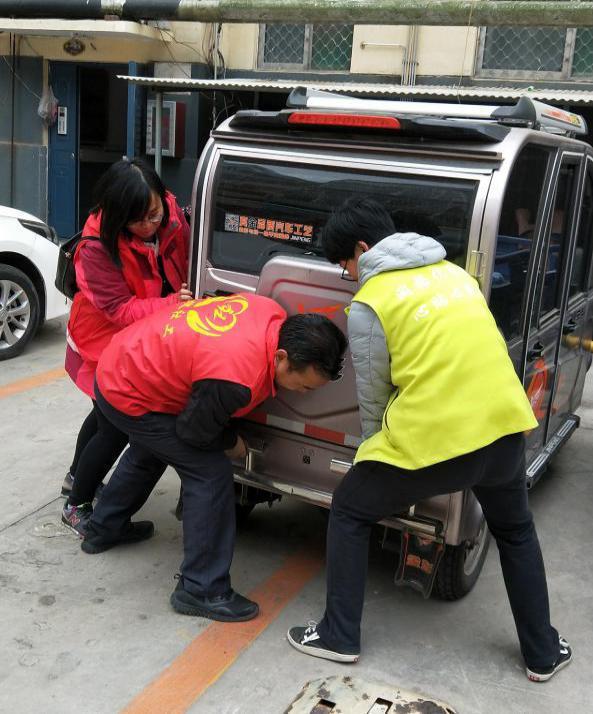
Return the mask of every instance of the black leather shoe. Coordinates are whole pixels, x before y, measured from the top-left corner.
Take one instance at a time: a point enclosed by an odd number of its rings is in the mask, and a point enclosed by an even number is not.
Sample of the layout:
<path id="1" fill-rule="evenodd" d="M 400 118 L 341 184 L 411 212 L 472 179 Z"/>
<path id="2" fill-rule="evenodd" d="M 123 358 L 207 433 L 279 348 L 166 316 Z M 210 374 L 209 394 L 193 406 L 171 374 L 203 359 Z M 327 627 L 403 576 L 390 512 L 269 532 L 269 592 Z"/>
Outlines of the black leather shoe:
<path id="1" fill-rule="evenodd" d="M 81 548 L 85 553 L 92 554 L 97 554 L 103 552 L 121 544 L 132 543 L 139 542 L 151 538 L 154 534 L 154 524 L 150 521 L 140 521 L 136 522 L 130 522 L 123 533 L 114 538 L 107 538 L 92 533 L 92 524 L 81 544 Z"/>
<path id="2" fill-rule="evenodd" d="M 170 598 L 170 602 L 174 610 L 178 613 L 193 616 L 203 617 L 222 622 L 240 622 L 250 620 L 256 617 L 259 612 L 258 604 L 231 590 L 223 595 L 208 598 L 194 595 L 184 590 L 181 579 Z"/>

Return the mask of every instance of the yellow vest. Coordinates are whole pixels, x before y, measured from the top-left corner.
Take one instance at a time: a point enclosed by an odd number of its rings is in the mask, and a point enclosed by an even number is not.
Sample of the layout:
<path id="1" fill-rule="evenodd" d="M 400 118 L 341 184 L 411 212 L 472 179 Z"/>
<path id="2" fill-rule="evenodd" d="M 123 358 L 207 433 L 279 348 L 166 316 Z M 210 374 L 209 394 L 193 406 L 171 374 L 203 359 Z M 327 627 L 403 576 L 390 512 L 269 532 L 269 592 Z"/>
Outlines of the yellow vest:
<path id="1" fill-rule="evenodd" d="M 391 361 L 391 379 L 396 388 L 385 409 L 381 430 L 363 442 L 358 450 L 355 461 L 375 460 L 414 470 L 472 452 L 506 435 L 531 429 L 537 426 L 537 421 L 508 354 L 505 342 L 475 280 L 462 269 L 445 260 L 428 266 L 380 273 L 370 278 L 355 295 L 354 300 L 368 305 L 376 314 L 384 330 Z"/>

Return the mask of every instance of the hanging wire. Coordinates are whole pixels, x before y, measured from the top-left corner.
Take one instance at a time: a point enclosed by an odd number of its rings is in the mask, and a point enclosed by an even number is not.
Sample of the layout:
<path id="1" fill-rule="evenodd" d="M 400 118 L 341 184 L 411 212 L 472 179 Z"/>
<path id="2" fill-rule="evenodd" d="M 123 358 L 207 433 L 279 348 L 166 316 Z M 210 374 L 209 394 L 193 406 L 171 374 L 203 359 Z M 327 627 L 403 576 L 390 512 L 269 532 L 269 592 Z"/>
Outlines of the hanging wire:
<path id="1" fill-rule="evenodd" d="M 469 11 L 465 42 L 464 52 L 461 65 L 458 85 L 457 86 L 457 102 L 461 104 L 460 89 L 464 74 L 464 67 L 467 54 L 471 24 L 474 8 L 477 0 L 472 0 Z"/>
<path id="2" fill-rule="evenodd" d="M 161 37 L 161 41 L 165 47 L 170 56 L 174 64 L 188 79 L 192 79 L 191 74 L 188 74 L 187 72 L 180 62 L 176 59 L 167 43 L 164 38 L 163 31 L 158 27 Z"/>
<path id="3" fill-rule="evenodd" d="M 180 45 L 189 49 L 194 52 L 201 61 L 208 62 L 204 52 L 203 47 L 201 52 L 194 46 L 186 42 L 181 41 L 176 38 L 174 33 L 172 31 L 162 28 L 164 29 L 159 28 L 161 34 L 164 33 L 169 37 L 171 42 Z"/>
<path id="4" fill-rule="evenodd" d="M 16 79 L 30 94 L 39 100 L 42 98 L 36 92 L 32 90 L 26 82 L 16 71 L 12 66 L 10 62 L 7 60 L 5 56 L 2 56 L 2 59 Z"/>

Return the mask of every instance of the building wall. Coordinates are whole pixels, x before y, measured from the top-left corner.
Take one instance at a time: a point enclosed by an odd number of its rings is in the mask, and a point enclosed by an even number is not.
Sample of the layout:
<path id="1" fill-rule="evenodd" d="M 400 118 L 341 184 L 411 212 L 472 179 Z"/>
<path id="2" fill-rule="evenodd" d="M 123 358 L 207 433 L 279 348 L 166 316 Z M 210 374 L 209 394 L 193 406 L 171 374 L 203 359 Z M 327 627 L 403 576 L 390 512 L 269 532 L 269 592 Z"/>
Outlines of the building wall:
<path id="1" fill-rule="evenodd" d="M 477 36 L 477 28 L 457 27 L 441 28 L 421 25 L 418 30 L 417 76 L 455 76 L 460 74 L 471 75 L 473 70 Z M 409 42 L 409 27 L 399 26 L 357 25 L 354 29 L 351 66 L 350 73 L 360 75 L 377 75 L 379 80 L 401 75 L 404 52 Z M 223 26 L 220 46 L 229 69 L 257 70 L 259 24 L 228 24 Z M 362 47 L 361 43 L 371 43 L 375 45 Z M 379 44 L 396 46 L 375 46 Z"/>
<path id="2" fill-rule="evenodd" d="M 46 81 L 48 62 L 55 60 L 83 63 L 138 63 L 147 74 L 162 72 L 179 76 L 212 77 L 216 67 L 217 75 L 261 77 L 287 76 L 303 78 L 315 77 L 315 73 L 303 71 L 289 74 L 272 69 L 260 71 L 258 67 L 258 47 L 260 28 L 258 24 L 224 24 L 219 35 L 219 46 L 224 62 L 215 56 L 214 50 L 217 28 L 214 24 L 169 22 L 147 25 L 128 22 L 80 21 L 74 22 L 40 20 L 38 30 L 19 39 L 17 72 L 33 93 L 20 81 L 16 82 L 14 143 L 10 135 L 10 112 L 0 111 L 0 203 L 10 203 L 11 185 L 14 205 L 44 217 L 47 191 L 47 132 L 36 113 L 38 98 Z M 477 28 L 420 26 L 417 31 L 416 82 L 432 84 L 470 83 L 474 74 L 474 65 L 479 34 Z M 404 54 L 410 43 L 410 27 L 359 25 L 354 30 L 350 72 L 323 73 L 326 79 L 366 82 L 400 82 Z M 213 119 L 223 117 L 225 109 L 222 96 L 213 102 L 213 93 L 200 92 L 164 96 L 187 104 L 185 157 L 179 160 L 163 157 L 163 178 L 183 203 L 189 201 L 194 170 Z M 84 52 L 74 57 L 68 55 L 62 46 L 74 27 L 85 46 Z M 224 96 L 228 111 L 234 111 L 239 105 L 250 106 L 256 95 L 236 93 Z M 0 62 L 0 97 L 10 97 L 11 74 L 5 62 Z M 0 33 L 0 54 L 9 62 L 9 33 Z M 272 105 L 283 97 L 260 95 L 260 106 Z M 138 91 L 141 104 L 152 95 L 143 89 Z M 136 124 L 141 127 L 146 117 L 139 115 Z M 40 36 L 36 33 L 55 32 L 58 36 Z"/>
<path id="3" fill-rule="evenodd" d="M 12 75 L 10 54 L 3 53 L 4 58 L 0 63 L 0 94 L 2 98 L 0 116 L 0 204 L 9 205 L 31 213 L 45 220 L 47 208 L 47 139 L 43 124 L 37 113 L 38 104 L 43 88 L 43 61 L 38 57 L 17 57 L 15 64 L 14 91 L 14 108 L 12 104 Z"/>
<path id="4" fill-rule="evenodd" d="M 39 97 L 47 83 L 48 67 L 50 61 L 63 61 L 92 66 L 120 63 L 137 62 L 146 74 L 152 74 L 155 62 L 170 63 L 189 76 L 209 76 L 204 48 L 207 26 L 183 23 L 163 23 L 163 30 L 150 29 L 154 38 L 118 36 L 96 34 L 96 28 L 100 26 L 116 33 L 116 27 L 132 23 L 95 23 L 88 21 L 79 37 L 85 45 L 84 51 L 76 56 L 68 55 L 62 47 L 68 36 L 25 36 L 18 41 L 16 72 L 23 82 L 15 79 L 15 127 L 14 146 L 11 141 L 10 112 L 0 111 L 0 203 L 17 207 L 47 219 L 48 171 L 48 133 L 37 112 L 38 98 L 25 88 L 25 84 Z M 163 158 L 163 179 L 183 204 L 190 201 L 192 184 L 199 151 L 205 140 L 210 113 L 201 108 L 198 94 L 187 93 L 178 95 L 168 95 L 164 98 L 187 103 L 187 112 L 184 159 Z M 0 53 L 6 61 L 0 59 L 0 97 L 6 98 L 5 107 L 10 107 L 11 86 L 9 34 L 0 34 Z M 89 171 L 81 173 L 81 204 L 87 205 L 91 187 L 83 183 Z M 44 30 L 56 30 L 65 23 L 44 21 Z M 126 113 L 126 103 L 119 102 L 112 110 Z M 105 155 L 105 164 L 120 157 L 108 151 Z M 140 93 L 143 103 L 150 95 L 144 91 Z M 123 81 L 112 77 L 109 84 L 115 85 Z M 89 157 L 89 149 L 85 149 L 81 157 Z M 145 110 L 141 118 L 142 125 L 145 120 Z M 146 150 L 142 141 L 141 154 Z"/>

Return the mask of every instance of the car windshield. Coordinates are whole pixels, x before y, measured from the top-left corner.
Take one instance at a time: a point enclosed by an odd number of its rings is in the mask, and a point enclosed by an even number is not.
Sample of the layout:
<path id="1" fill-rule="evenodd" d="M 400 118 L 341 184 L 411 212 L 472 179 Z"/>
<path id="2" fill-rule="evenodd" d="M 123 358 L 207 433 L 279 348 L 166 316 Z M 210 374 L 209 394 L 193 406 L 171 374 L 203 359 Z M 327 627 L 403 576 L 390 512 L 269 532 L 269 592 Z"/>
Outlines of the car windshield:
<path id="1" fill-rule="evenodd" d="M 269 259 L 278 254 L 310 255 L 322 257 L 321 232 L 332 210 L 352 196 L 369 196 L 381 202 L 392 215 L 397 232 L 418 232 L 433 237 L 445 246 L 448 259 L 465 267 L 469 230 L 477 183 L 473 181 L 454 178 L 405 174 L 374 173 L 351 169 L 337 169 L 307 164 L 251 162 L 227 157 L 222 160 L 217 177 L 212 239 L 210 243 L 210 261 L 215 268 L 258 274 Z"/>

